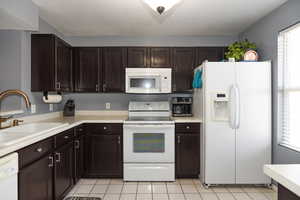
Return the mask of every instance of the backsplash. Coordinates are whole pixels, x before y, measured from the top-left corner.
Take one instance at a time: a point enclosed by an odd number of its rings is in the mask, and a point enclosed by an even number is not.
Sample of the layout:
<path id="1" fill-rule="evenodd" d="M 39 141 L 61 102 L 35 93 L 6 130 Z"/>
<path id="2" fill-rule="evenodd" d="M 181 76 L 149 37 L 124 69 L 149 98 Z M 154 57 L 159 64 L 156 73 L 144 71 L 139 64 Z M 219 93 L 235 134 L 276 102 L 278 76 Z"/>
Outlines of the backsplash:
<path id="1" fill-rule="evenodd" d="M 188 97 L 193 95 L 191 94 L 174 94 L 152 95 L 145 95 L 123 94 L 118 93 L 112 94 L 113 93 L 103 94 L 81 93 L 79 94 L 72 93 L 64 95 L 63 100 L 64 98 L 63 103 L 59 104 L 60 110 L 62 110 L 66 101 L 69 99 L 73 99 L 75 100 L 76 110 L 106 110 L 105 106 L 106 102 L 111 104 L 111 109 L 109 110 L 128 110 L 128 105 L 130 101 L 166 101 L 170 100 L 170 98 L 177 96 L 181 96 Z"/>

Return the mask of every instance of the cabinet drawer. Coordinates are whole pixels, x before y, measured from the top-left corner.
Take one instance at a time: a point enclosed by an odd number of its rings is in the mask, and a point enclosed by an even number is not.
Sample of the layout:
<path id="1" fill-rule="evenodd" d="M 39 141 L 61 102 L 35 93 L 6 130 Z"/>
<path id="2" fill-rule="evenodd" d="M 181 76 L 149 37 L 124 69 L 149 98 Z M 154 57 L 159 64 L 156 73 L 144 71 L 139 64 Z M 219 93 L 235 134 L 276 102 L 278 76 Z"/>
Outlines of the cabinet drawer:
<path id="1" fill-rule="evenodd" d="M 200 123 L 178 123 L 175 125 L 175 129 L 176 133 L 194 133 L 199 134 L 200 132 Z"/>
<path id="2" fill-rule="evenodd" d="M 123 130 L 123 125 L 121 124 L 89 124 L 88 127 L 88 134 L 110 134 L 117 135 L 122 134 Z"/>
<path id="3" fill-rule="evenodd" d="M 40 142 L 33 144 L 18 151 L 19 155 L 19 160 L 20 168 L 22 168 L 27 165 L 40 158 L 44 155 L 52 151 L 54 142 L 53 139 L 53 137 L 49 138 Z"/>
<path id="4" fill-rule="evenodd" d="M 63 131 L 65 132 L 58 134 L 60 135 L 55 136 L 55 148 L 56 148 L 73 140 L 74 136 L 74 129 L 69 129 L 71 130 Z"/>

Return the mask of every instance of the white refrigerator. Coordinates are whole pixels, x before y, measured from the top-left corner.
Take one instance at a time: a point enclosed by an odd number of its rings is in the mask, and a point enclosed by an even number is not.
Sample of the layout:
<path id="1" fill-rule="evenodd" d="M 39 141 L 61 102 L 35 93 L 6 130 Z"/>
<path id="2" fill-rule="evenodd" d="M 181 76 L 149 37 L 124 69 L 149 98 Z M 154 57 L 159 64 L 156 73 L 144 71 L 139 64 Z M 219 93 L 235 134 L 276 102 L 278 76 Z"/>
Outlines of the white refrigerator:
<path id="1" fill-rule="evenodd" d="M 195 115 L 203 118 L 203 122 L 201 140 L 201 172 L 200 177 L 203 183 L 207 185 L 218 184 L 270 184 L 271 180 L 263 172 L 263 165 L 271 163 L 271 62 L 204 62 L 201 66 L 203 70 L 203 89 L 195 89 L 194 98 L 194 103 Z"/>

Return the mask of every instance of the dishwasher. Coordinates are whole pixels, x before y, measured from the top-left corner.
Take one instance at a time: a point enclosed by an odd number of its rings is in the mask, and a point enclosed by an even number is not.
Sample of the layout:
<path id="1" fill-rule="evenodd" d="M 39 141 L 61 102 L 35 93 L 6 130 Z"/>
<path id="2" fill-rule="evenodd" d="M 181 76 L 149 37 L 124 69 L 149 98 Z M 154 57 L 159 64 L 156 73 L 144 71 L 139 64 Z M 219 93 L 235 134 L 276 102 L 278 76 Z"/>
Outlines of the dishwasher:
<path id="1" fill-rule="evenodd" d="M 14 153 L 1 158 L 0 159 L 0 189 L 1 199 L 10 200 L 17 200 L 18 198 L 18 153 Z"/>

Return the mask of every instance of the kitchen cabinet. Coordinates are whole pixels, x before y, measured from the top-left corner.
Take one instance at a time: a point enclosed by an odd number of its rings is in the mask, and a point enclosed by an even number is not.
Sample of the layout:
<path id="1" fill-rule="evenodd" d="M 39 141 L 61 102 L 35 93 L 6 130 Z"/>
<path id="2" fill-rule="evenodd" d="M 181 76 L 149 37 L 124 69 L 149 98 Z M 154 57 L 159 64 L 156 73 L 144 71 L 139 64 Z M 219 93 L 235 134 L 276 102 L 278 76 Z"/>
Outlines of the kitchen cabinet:
<path id="1" fill-rule="evenodd" d="M 154 48 L 150 48 L 151 61 L 150 62 L 150 67 L 157 68 L 171 68 L 172 66 L 172 57 L 171 48 L 163 47 L 156 47 Z"/>
<path id="2" fill-rule="evenodd" d="M 87 129 L 86 142 L 85 146 L 86 148 L 86 158 L 85 162 L 87 166 L 86 167 L 85 177 L 92 178 L 108 177 L 112 178 L 118 177 L 122 177 L 123 170 L 123 166 L 122 131 L 122 124 L 89 124 Z"/>
<path id="3" fill-rule="evenodd" d="M 101 54 L 102 50 L 101 48 L 91 47 L 81 47 L 77 48 L 74 48 L 74 69 L 75 77 L 74 75 L 75 88 L 75 92 L 102 92 L 102 82 L 103 84 L 102 78 L 103 74 L 102 73 L 102 56 Z"/>
<path id="4" fill-rule="evenodd" d="M 53 167 L 54 167 L 53 158 L 52 154 L 48 154 L 50 155 L 45 156 L 39 160 L 28 166 L 24 168 L 19 170 L 18 186 L 19 190 L 18 199 L 21 200 L 53 200 L 53 172 L 54 174 Z"/>
<path id="5" fill-rule="evenodd" d="M 75 140 L 74 141 L 74 154 L 75 152 L 74 159 L 74 182 L 77 183 L 82 176 L 83 176 L 85 168 L 84 163 L 84 151 L 85 133 L 85 126 L 80 126 L 75 128 L 76 136 Z"/>
<path id="6" fill-rule="evenodd" d="M 103 92 L 124 92 L 125 90 L 125 70 L 127 63 L 127 48 L 117 47 L 107 47 L 103 49 Z"/>
<path id="7" fill-rule="evenodd" d="M 195 178 L 199 176 L 200 170 L 200 123 L 179 123 L 181 124 L 176 124 L 175 128 L 176 136 L 175 147 L 176 161 L 176 178 Z"/>
<path id="8" fill-rule="evenodd" d="M 298 196 L 294 193 L 282 185 L 280 184 L 278 184 L 278 200 L 300 200 L 300 197 Z"/>
<path id="9" fill-rule="evenodd" d="M 128 57 L 127 67 L 130 68 L 142 68 L 149 67 L 149 48 L 143 47 L 129 47 L 128 50 L 128 54 L 127 59 Z"/>
<path id="10" fill-rule="evenodd" d="M 224 53 L 225 55 L 226 48 L 224 47 L 200 47 L 196 48 L 196 63 L 195 67 L 199 66 L 200 65 L 206 60 L 211 61 L 209 62 L 213 62 L 222 61 L 225 57 Z"/>
<path id="11" fill-rule="evenodd" d="M 40 91 L 51 91 L 68 92 L 72 91 L 72 47 L 64 41 L 52 34 L 32 34 L 31 37 L 31 91 L 37 92 Z"/>
<path id="12" fill-rule="evenodd" d="M 55 198 L 56 200 L 60 200 L 64 198 L 68 193 L 71 189 L 73 185 L 73 165 L 74 167 L 73 158 L 73 146 L 74 148 L 72 141 L 56 150 L 54 154 L 55 163 L 54 182 L 55 180 L 54 188 Z"/>
<path id="13" fill-rule="evenodd" d="M 173 92 L 184 92 L 191 91 L 192 87 L 193 74 L 193 70 L 195 67 L 195 48 L 183 47 L 181 48 L 173 48 L 173 82 L 172 80 L 173 86 Z"/>

